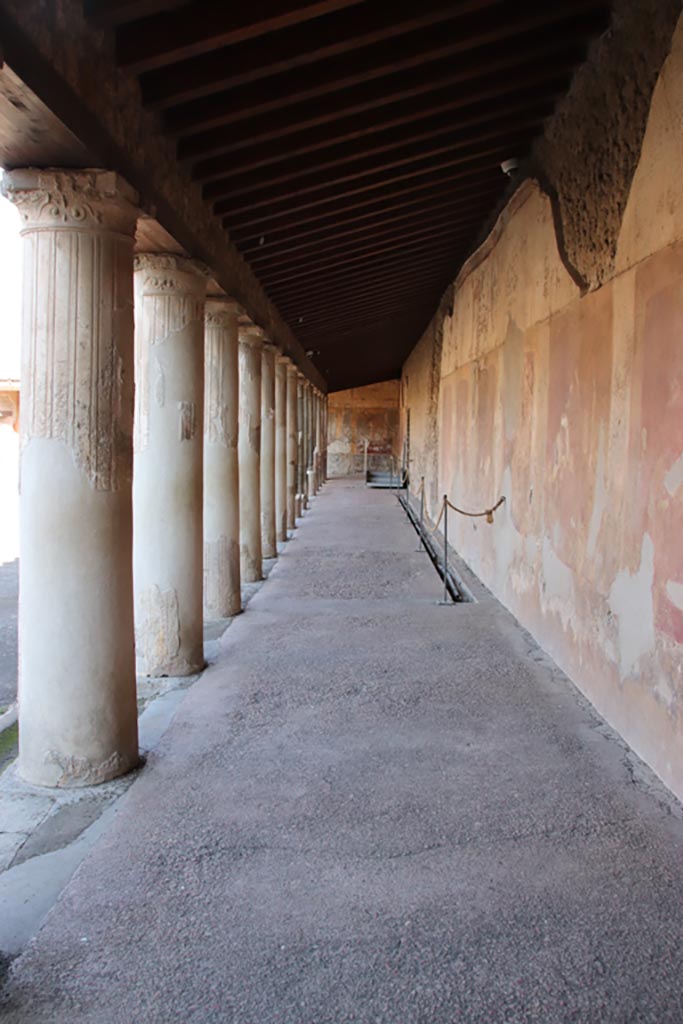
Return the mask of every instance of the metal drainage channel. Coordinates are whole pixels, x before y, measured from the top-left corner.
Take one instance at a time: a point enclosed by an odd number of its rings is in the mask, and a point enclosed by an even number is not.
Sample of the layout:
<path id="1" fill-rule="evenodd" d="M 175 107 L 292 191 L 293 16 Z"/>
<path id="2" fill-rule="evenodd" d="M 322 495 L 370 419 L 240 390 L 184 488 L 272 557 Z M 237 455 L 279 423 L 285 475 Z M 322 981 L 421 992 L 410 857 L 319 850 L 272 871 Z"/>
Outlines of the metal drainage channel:
<path id="1" fill-rule="evenodd" d="M 447 532 L 444 538 L 444 548 L 442 554 L 434 542 L 434 536 L 431 530 L 425 527 L 424 518 L 417 515 L 410 502 L 408 497 L 398 492 L 397 497 L 418 535 L 420 545 L 417 550 L 424 549 L 429 556 L 437 572 L 444 583 L 444 597 L 440 604 L 455 604 L 476 602 L 475 597 L 460 577 L 448 562 L 448 553 Z"/>

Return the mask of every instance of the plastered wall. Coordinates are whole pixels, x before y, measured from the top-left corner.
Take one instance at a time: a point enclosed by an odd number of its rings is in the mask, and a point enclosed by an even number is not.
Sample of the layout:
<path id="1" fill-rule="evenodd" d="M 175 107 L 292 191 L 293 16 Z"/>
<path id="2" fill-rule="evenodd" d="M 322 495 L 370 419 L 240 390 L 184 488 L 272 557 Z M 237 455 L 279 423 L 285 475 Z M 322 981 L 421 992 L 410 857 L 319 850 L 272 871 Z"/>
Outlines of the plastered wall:
<path id="1" fill-rule="evenodd" d="M 365 441 L 368 441 L 368 469 L 384 471 L 391 469 L 391 459 L 398 456 L 399 380 L 391 380 L 386 382 L 330 393 L 328 401 L 328 475 L 334 477 L 358 475 L 363 473 Z"/>
<path id="2" fill-rule="evenodd" d="M 683 28 L 679 26 L 655 88 L 643 144 L 620 225 L 616 255 L 600 287 L 582 293 L 560 257 L 550 201 L 534 181 L 523 184 L 497 222 L 492 235 L 461 272 L 448 301 L 403 368 L 401 422 L 404 435 L 409 414 L 412 488 L 424 473 L 433 518 L 439 495 L 446 491 L 459 506 L 478 511 L 507 496 L 494 524 L 457 517 L 449 523 L 449 538 L 471 567 L 552 655 L 601 712 L 677 794 L 683 798 L 683 174 Z M 429 386 L 436 357 L 438 386 Z"/>

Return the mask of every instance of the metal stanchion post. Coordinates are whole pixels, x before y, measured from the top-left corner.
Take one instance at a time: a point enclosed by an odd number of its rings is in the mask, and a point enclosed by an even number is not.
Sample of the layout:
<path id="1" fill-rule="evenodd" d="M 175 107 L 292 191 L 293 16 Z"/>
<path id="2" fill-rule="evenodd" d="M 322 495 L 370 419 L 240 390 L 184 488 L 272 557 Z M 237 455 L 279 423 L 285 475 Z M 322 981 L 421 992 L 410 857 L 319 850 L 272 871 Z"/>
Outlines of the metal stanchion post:
<path id="1" fill-rule="evenodd" d="M 444 561 L 443 565 L 444 573 L 444 597 L 443 604 L 449 604 L 448 577 L 448 500 L 446 494 L 443 498 L 444 506 Z"/>
<path id="2" fill-rule="evenodd" d="M 424 476 L 421 477 L 420 504 L 420 530 L 418 542 L 418 553 L 424 549 L 426 552 L 426 547 L 424 544 L 424 504 L 425 500 L 424 495 Z"/>

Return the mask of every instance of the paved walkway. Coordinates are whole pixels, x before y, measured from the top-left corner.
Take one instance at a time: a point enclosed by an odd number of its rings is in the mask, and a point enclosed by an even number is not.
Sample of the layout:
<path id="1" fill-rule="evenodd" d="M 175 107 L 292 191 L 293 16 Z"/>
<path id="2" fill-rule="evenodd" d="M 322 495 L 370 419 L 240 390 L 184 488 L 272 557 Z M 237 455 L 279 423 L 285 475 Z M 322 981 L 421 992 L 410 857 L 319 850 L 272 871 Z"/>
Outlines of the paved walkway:
<path id="1" fill-rule="evenodd" d="M 683 825 L 678 806 L 608 730 L 494 600 L 453 608 L 439 607 L 440 583 L 392 495 L 342 480 L 328 485 L 249 608 L 224 635 L 221 657 L 189 692 L 149 763 L 123 799 L 114 822 L 68 885 L 32 946 L 14 963 L 6 1021 L 129 1024 L 453 1024 L 510 1022 L 661 1023 L 683 1021 Z"/>

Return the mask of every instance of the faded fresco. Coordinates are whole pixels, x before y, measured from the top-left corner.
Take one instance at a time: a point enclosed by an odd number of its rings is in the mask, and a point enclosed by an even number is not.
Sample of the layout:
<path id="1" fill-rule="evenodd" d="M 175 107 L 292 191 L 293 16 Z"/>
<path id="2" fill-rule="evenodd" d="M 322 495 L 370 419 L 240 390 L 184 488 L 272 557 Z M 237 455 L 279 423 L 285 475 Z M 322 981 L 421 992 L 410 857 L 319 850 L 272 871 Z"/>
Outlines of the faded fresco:
<path id="1" fill-rule="evenodd" d="M 329 394 L 327 470 L 330 477 L 358 476 L 363 474 L 367 441 L 367 464 L 369 470 L 388 471 L 392 466 L 392 457 L 400 461 L 397 446 L 399 413 L 399 380 L 393 380 Z"/>
<path id="2" fill-rule="evenodd" d="M 440 384 L 436 398 L 427 387 L 436 331 L 433 324 L 404 366 L 401 419 L 404 434 L 410 412 L 412 487 L 423 473 L 433 515 L 437 496 L 445 491 L 461 506 L 477 510 L 507 496 L 494 524 L 454 517 L 452 542 L 483 581 L 515 614 L 623 736 L 679 796 L 683 796 L 683 306 L 683 142 L 679 112 L 683 109 L 683 33 L 680 26 L 655 92 L 641 158 L 621 226 L 615 270 L 601 288 L 582 295 L 560 259 L 549 201 L 533 182 L 523 185 L 501 216 L 489 241 L 456 281 L 452 315 L 441 318 Z M 430 403 L 439 403 L 437 444 L 429 441 Z"/>

